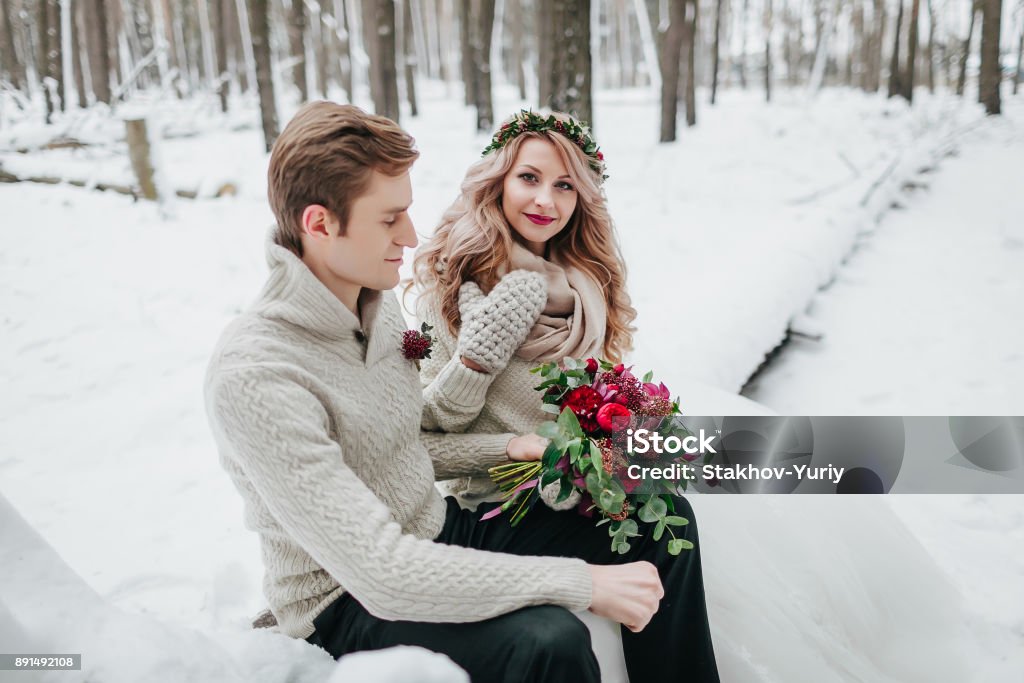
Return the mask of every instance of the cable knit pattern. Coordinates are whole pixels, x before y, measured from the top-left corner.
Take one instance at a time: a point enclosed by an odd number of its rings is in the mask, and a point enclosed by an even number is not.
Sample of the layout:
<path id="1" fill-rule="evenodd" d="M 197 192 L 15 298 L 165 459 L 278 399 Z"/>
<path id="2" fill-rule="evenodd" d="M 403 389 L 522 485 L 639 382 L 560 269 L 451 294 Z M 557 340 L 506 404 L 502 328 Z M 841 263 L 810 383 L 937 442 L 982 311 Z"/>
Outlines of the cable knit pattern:
<path id="1" fill-rule="evenodd" d="M 532 432 L 542 422 L 553 418 L 541 409 L 541 396 L 533 389 L 540 381 L 530 370 L 536 363 L 513 356 L 503 371 L 494 374 L 482 373 L 469 369 L 461 361 L 457 341 L 450 333 L 441 315 L 438 300 L 430 294 L 418 297 L 417 316 L 434 327 L 433 334 L 435 341 L 431 358 L 421 361 L 421 379 L 424 389 L 424 409 L 422 425 L 425 430 L 484 435 L 510 432 L 519 434 Z M 482 500 L 495 498 L 498 490 L 486 475 L 447 480 L 443 486 L 449 493 L 459 497 L 463 505 L 473 506 Z"/>
<path id="2" fill-rule="evenodd" d="M 546 283 L 544 277 L 538 273 L 524 270 L 515 270 L 502 277 L 489 294 L 485 296 L 475 282 L 467 281 L 460 286 L 459 303 L 462 332 L 459 336 L 457 354 L 475 362 L 491 374 L 498 373 L 506 367 L 513 354 L 525 340 L 540 315 L 547 298 Z"/>
<path id="3" fill-rule="evenodd" d="M 209 364 L 205 388 L 207 410 L 223 464 L 244 500 L 246 526 L 259 534 L 265 571 L 263 589 L 282 632 L 302 639 L 313 633 L 312 619 L 347 590 L 375 616 L 386 619 L 437 622 L 472 622 L 536 604 L 557 604 L 576 611 L 590 606 L 591 586 L 586 563 L 576 559 L 514 556 L 434 543 L 444 523 L 445 504 L 433 484 L 435 478 L 472 474 L 503 461 L 509 434 L 494 429 L 488 435 L 448 434 L 419 435 L 423 406 L 415 365 L 400 354 L 400 336 L 405 326 L 395 295 L 365 290 L 359 299 L 362 323 L 323 286 L 297 257 L 271 240 L 266 245 L 271 274 L 257 302 L 226 329 Z"/>

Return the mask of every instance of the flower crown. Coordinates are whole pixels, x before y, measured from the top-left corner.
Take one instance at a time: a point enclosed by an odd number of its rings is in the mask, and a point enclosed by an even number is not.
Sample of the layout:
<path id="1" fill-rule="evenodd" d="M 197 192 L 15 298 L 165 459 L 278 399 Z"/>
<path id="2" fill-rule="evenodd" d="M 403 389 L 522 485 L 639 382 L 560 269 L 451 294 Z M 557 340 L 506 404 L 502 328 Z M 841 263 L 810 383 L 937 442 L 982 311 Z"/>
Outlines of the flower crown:
<path id="1" fill-rule="evenodd" d="M 502 148 L 511 140 L 528 131 L 538 132 L 553 131 L 559 133 L 577 145 L 588 158 L 591 168 L 599 174 L 602 181 L 607 179 L 604 157 L 585 123 L 576 120 L 570 117 L 565 120 L 557 118 L 553 115 L 546 116 L 524 109 L 514 115 L 504 123 L 494 135 L 490 143 L 482 152 L 483 156 Z"/>

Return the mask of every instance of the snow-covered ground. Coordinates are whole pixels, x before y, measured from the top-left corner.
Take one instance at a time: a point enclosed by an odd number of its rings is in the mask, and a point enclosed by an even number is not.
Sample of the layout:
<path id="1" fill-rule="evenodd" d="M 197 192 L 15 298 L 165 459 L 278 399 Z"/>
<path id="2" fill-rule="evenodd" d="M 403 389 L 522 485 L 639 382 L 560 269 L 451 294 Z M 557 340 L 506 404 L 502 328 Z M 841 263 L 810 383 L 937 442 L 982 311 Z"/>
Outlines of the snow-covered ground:
<path id="1" fill-rule="evenodd" d="M 877 412 L 929 412 L 933 406 L 954 406 L 966 412 L 1019 413 L 1021 326 L 1011 302 L 1020 298 L 1020 197 L 992 190 L 1004 203 L 973 212 L 973 178 L 1019 184 L 1024 101 L 1007 102 L 1004 120 L 984 120 L 975 104 L 922 94 L 913 106 L 836 90 L 809 102 L 801 93 L 783 93 L 768 107 L 753 93 L 727 92 L 716 109 L 701 108 L 701 125 L 670 146 L 655 144 L 657 109 L 645 92 L 604 92 L 597 95 L 597 134 L 609 161 L 608 195 L 630 270 L 630 288 L 639 311 L 636 362 L 666 380 L 690 414 L 737 414 L 765 409 L 732 395 L 828 280 L 838 283 L 817 299 L 813 317 L 840 352 L 804 370 L 795 351 L 791 376 L 761 383 L 769 408 L 817 412 L 786 400 L 825 401 L 837 415 L 867 411 L 865 393 L 846 388 L 850 371 L 918 351 L 900 364 L 911 368 L 944 357 L 945 364 L 878 389 L 914 393 L 877 407 Z M 324 680 L 315 649 L 247 631 L 248 618 L 263 605 L 257 538 L 243 529 L 240 499 L 220 469 L 202 410 L 201 380 L 208 355 L 221 328 L 256 295 L 264 275 L 262 237 L 272 217 L 264 202 L 266 161 L 252 109 L 222 120 L 206 109 L 194 117 L 199 135 L 162 142 L 163 174 L 174 188 L 237 186 L 236 196 L 153 205 L 117 195 L 42 185 L 0 185 L 0 298 L 0 492 L 122 620 L 109 633 L 150 632 L 167 643 L 139 646 L 132 667 L 107 669 L 108 680 L 137 680 L 146 663 L 206 641 L 240 661 L 238 676 L 268 680 Z M 710 614 L 724 681 L 1012 681 L 1024 667 L 1024 619 L 1009 606 L 1024 604 L 1024 496 L 744 497 L 693 495 L 701 530 Z M 427 235 L 486 140 L 472 134 L 472 114 L 438 86 L 424 89 L 423 117 L 405 121 L 423 153 L 414 171 L 414 221 Z M 128 177 L 112 125 L 100 120 L 76 124 L 104 149 L 0 154 L 5 170 L 115 181 Z M 914 297 L 919 315 L 874 318 L 892 342 L 875 356 L 852 356 L 865 345 L 840 340 L 857 326 L 839 306 L 873 298 L 882 286 L 892 299 Z M 855 270 L 871 252 L 913 248 L 953 252 L 965 266 L 941 272 L 934 291 L 915 282 L 933 271 L 908 264 L 904 280 L 884 262 Z M 13 147 L 47 139 L 40 129 L 25 124 L 1 131 L 0 144 Z M 248 654 L 258 650 L 309 663 L 290 672 Z M 928 192 L 906 197 L 900 187 L 930 165 Z M 173 106 L 153 113 L 154 128 L 165 131 L 183 114 Z M 189 669 L 190 679 L 219 678 L 212 654 L 209 665 Z M 945 343 L 931 354 L 919 354 L 929 329 Z M 976 349 L 973 324 L 1001 337 Z M 840 264 L 864 231 L 874 232 L 845 267 Z M 10 594 L 2 592 L 0 613 L 21 617 Z M 953 304 L 965 306 L 961 326 L 948 322 Z M 511 112 L 519 104 L 506 95 L 496 109 Z M 974 226 L 960 234 L 960 206 Z M 166 680 L 179 680 L 182 669 L 165 668 Z M 916 405 L 918 396 L 948 400 Z M 886 211 L 898 199 L 905 211 Z M 943 369 L 959 380 L 943 382 Z"/>

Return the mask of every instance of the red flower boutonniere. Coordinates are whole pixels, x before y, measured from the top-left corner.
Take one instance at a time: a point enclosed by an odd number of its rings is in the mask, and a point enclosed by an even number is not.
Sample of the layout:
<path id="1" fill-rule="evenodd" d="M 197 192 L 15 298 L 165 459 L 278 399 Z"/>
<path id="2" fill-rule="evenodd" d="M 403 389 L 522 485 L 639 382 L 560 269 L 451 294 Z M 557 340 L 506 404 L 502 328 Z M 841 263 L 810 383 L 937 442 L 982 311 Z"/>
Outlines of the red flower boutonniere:
<path id="1" fill-rule="evenodd" d="M 430 357 L 432 349 L 433 339 L 430 334 L 433 327 L 424 322 L 419 331 L 413 329 L 407 330 L 403 333 L 401 345 L 403 355 L 406 359 L 417 361 Z"/>

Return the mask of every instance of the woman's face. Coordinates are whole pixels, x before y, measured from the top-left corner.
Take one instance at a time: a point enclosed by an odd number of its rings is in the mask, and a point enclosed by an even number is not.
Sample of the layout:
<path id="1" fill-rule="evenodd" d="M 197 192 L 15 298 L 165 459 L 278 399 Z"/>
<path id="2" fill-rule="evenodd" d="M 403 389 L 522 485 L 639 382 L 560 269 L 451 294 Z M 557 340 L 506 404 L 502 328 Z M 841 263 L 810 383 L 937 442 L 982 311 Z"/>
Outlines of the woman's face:
<path id="1" fill-rule="evenodd" d="M 546 242 L 559 233 L 566 225 L 577 205 L 577 191 L 554 145 L 547 140 L 530 138 L 521 145 L 514 163 L 503 182 L 502 210 L 508 223 L 530 251 L 543 257 Z"/>

